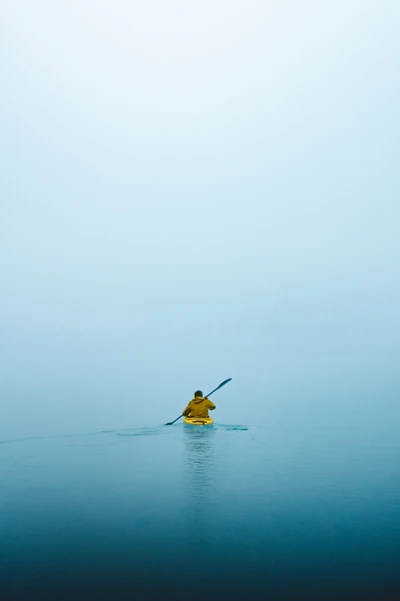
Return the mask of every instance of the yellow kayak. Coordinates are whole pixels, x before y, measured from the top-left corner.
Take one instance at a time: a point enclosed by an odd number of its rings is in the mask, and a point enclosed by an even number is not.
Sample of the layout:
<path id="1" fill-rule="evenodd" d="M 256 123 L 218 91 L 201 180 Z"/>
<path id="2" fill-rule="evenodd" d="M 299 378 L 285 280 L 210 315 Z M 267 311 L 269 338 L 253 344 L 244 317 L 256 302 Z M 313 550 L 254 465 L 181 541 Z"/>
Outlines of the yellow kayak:
<path id="1" fill-rule="evenodd" d="M 213 424 L 213 419 L 209 417 L 207 418 L 184 417 L 184 423 L 191 425 L 198 426 L 210 425 Z"/>

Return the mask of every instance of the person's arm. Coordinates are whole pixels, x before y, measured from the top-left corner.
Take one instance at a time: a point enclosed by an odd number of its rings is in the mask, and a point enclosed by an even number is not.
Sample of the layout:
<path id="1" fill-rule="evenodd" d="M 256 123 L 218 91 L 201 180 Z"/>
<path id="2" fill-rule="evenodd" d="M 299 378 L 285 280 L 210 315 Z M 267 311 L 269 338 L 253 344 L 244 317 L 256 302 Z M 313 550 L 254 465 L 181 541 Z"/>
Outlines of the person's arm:
<path id="1" fill-rule="evenodd" d="M 206 397 L 205 399 L 207 402 L 207 409 L 210 410 L 214 410 L 216 408 L 215 404 Z"/>
<path id="2" fill-rule="evenodd" d="M 183 416 L 186 417 L 190 414 L 191 408 L 190 403 L 189 403 L 182 413 Z"/>

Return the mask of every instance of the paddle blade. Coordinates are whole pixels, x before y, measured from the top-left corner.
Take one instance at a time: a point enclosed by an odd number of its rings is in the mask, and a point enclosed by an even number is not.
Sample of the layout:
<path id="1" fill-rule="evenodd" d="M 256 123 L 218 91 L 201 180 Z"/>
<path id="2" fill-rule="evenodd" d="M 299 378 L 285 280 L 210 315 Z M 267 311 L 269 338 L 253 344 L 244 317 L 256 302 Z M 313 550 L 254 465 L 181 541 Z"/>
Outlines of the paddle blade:
<path id="1" fill-rule="evenodd" d="M 205 396 L 208 397 L 223 386 L 232 380 L 232 378 L 230 378 L 224 381 L 216 388 L 208 394 Z"/>
<path id="2" fill-rule="evenodd" d="M 164 425 L 172 425 L 182 417 L 182 415 L 181 415 L 172 422 L 167 423 Z"/>

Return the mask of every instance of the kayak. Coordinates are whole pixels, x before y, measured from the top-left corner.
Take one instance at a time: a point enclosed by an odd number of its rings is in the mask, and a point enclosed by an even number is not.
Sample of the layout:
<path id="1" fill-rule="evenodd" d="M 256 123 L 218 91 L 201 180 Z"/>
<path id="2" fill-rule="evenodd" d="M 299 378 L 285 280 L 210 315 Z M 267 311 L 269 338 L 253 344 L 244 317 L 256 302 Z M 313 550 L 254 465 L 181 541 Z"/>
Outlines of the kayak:
<path id="1" fill-rule="evenodd" d="M 207 418 L 184 417 L 184 423 L 189 425 L 200 426 L 210 425 L 213 424 L 213 419 L 209 417 Z"/>

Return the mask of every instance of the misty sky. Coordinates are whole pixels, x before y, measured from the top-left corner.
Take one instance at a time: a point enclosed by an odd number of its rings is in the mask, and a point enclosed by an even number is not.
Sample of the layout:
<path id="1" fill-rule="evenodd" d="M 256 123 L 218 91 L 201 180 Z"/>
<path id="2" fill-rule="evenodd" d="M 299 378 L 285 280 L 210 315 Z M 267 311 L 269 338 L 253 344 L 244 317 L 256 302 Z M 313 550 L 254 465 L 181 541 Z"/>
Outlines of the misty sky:
<path id="1" fill-rule="evenodd" d="M 240 412 L 243 422 L 273 406 L 276 399 L 290 407 L 298 390 L 311 397 L 317 386 L 319 407 L 332 391 L 332 384 L 371 390 L 372 384 L 395 394 L 399 381 L 399 173 L 400 5 L 397 1 L 343 0 L 232 0 L 208 1 L 3 0 L 1 11 L 1 90 L 0 353 L 1 401 L 0 438 L 158 424 L 177 417 L 197 387 L 207 392 L 230 376 L 234 381 L 215 398 L 223 422 Z"/>

